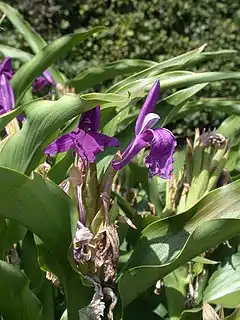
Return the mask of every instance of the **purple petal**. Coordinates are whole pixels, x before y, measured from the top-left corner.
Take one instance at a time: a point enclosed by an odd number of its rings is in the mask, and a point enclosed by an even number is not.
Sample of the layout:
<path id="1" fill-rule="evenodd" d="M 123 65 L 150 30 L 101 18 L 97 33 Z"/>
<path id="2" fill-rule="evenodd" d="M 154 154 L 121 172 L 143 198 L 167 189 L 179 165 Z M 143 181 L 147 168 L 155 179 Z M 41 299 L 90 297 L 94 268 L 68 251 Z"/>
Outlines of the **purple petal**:
<path id="1" fill-rule="evenodd" d="M 148 130 L 141 134 L 136 136 L 132 141 L 125 151 L 123 152 L 121 161 L 113 161 L 112 164 L 113 168 L 117 170 L 119 170 L 129 163 L 148 143 L 148 139 L 149 141 L 151 138 L 151 132 L 149 135 Z"/>
<path id="2" fill-rule="evenodd" d="M 120 146 L 120 142 L 114 137 L 110 137 L 101 133 L 97 132 L 90 132 L 90 134 L 98 143 L 104 147 L 118 147 Z"/>
<path id="3" fill-rule="evenodd" d="M 17 117 L 17 118 L 19 122 L 23 122 L 25 119 L 25 117 L 21 114 L 20 113 Z"/>
<path id="4" fill-rule="evenodd" d="M 43 73 L 44 76 L 48 82 L 54 86 L 56 86 L 56 82 L 54 81 L 52 76 L 50 72 L 47 70 L 46 69 Z"/>
<path id="5" fill-rule="evenodd" d="M 160 83 L 158 79 L 154 84 L 152 88 L 151 88 L 143 105 L 141 109 L 140 113 L 136 122 L 135 131 L 135 133 L 136 135 L 140 133 L 143 125 L 144 120 L 147 114 L 152 113 L 158 100 L 160 93 Z"/>
<path id="6" fill-rule="evenodd" d="M 92 131 L 97 132 L 99 128 L 100 124 L 100 106 L 96 106 L 96 107 L 88 111 L 83 113 L 80 119 L 78 126 L 78 128 L 83 130 L 87 132 L 91 130 Z"/>
<path id="7" fill-rule="evenodd" d="M 95 161 L 95 155 L 104 150 L 103 146 L 99 145 L 97 141 L 88 133 L 80 129 L 79 130 L 76 141 L 75 142 L 75 146 L 80 157 L 84 160 L 86 159 L 91 163 Z"/>
<path id="8" fill-rule="evenodd" d="M 35 93 L 40 91 L 46 86 L 49 84 L 47 80 L 44 76 L 40 76 L 34 81 L 33 86 L 33 92 Z"/>
<path id="9" fill-rule="evenodd" d="M 86 132 L 80 129 L 77 135 L 77 140 L 76 138 L 75 144 L 77 151 L 79 155 L 83 160 L 87 159 L 91 164 L 95 161 L 95 157 L 96 155 L 104 150 L 104 147 L 109 146 L 107 147 L 119 146 L 119 143 L 117 139 L 109 137 L 100 133 L 94 132 L 92 131 Z"/>
<path id="10" fill-rule="evenodd" d="M 50 155 L 55 154 L 60 152 L 64 152 L 74 148 L 75 146 L 74 141 L 76 138 L 76 134 L 73 130 L 73 132 L 71 132 L 62 136 L 61 136 L 49 145 L 44 151 L 45 154 Z"/>
<path id="11" fill-rule="evenodd" d="M 50 84 L 54 86 L 56 86 L 56 84 L 53 79 L 49 71 L 47 70 L 45 70 L 41 76 L 37 77 L 33 84 L 33 92 L 35 93 L 40 91 L 46 86 Z"/>
<path id="12" fill-rule="evenodd" d="M 6 57 L 2 62 L 0 66 L 0 75 L 4 74 L 7 78 L 9 80 L 11 79 L 14 73 L 12 69 L 12 58 L 10 57 Z"/>
<path id="13" fill-rule="evenodd" d="M 146 130 L 151 128 L 157 123 L 160 118 L 157 114 L 153 113 L 148 113 L 150 114 L 147 114 L 143 121 L 142 126 L 139 133 L 141 133 Z"/>
<path id="14" fill-rule="evenodd" d="M 154 175 L 158 175 L 163 178 L 169 178 L 170 175 L 173 169 L 173 154 L 176 146 L 176 142 L 175 138 L 172 133 L 168 130 L 164 128 L 160 128 L 155 130 L 149 129 L 145 132 L 151 132 L 152 136 L 151 140 L 149 139 L 150 148 L 150 152 L 145 161 L 146 165 L 149 169 L 150 173 L 150 177 L 153 177 Z"/>
<path id="15" fill-rule="evenodd" d="M 0 114 L 3 114 L 10 111 L 14 108 L 14 95 L 13 90 L 11 86 L 9 81 L 5 75 L 6 74 L 2 74 L 1 76 L 0 74 Z"/>

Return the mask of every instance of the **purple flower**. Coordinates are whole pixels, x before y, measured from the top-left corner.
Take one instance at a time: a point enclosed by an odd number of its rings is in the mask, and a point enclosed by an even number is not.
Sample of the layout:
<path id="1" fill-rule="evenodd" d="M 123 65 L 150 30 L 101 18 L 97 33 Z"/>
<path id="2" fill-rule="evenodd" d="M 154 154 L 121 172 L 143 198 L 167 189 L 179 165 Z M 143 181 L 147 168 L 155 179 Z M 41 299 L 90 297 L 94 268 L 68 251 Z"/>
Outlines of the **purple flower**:
<path id="1" fill-rule="evenodd" d="M 2 62 L 0 66 L 0 115 L 10 111 L 14 108 L 14 93 L 9 81 L 13 75 L 14 73 L 12 70 L 11 62 L 12 63 L 11 57 L 6 57 Z"/>
<path id="2" fill-rule="evenodd" d="M 8 80 L 10 80 L 14 74 L 14 71 L 12 69 L 12 58 L 10 57 L 6 57 L 2 62 L 0 66 L 0 75 L 4 74 Z"/>
<path id="3" fill-rule="evenodd" d="M 149 168 L 150 177 L 157 175 L 163 178 L 169 178 L 170 175 L 173 169 L 172 162 L 173 164 L 173 155 L 176 145 L 176 141 L 172 133 L 167 129 L 164 128 L 150 129 L 156 124 L 159 119 L 159 115 L 152 113 L 158 100 L 160 93 L 160 82 L 157 80 L 149 92 L 147 97 L 136 122 L 135 131 L 135 137 L 124 151 L 122 155 L 122 160 L 118 161 L 113 161 L 112 165 L 114 169 L 119 170 L 130 162 L 136 155 L 140 151 L 147 146 L 150 146 L 150 151 L 145 160 L 146 167 Z"/>
<path id="4" fill-rule="evenodd" d="M 37 78 L 34 82 L 33 85 L 33 92 L 37 92 L 41 91 L 44 87 L 50 84 L 53 84 L 51 85 L 56 86 L 56 84 L 53 79 L 49 71 L 47 70 L 46 69 L 43 73 L 43 75 L 38 77 Z"/>
<path id="5" fill-rule="evenodd" d="M 107 136 L 99 132 L 100 120 L 100 107 L 98 106 L 84 113 L 83 113 L 80 119 L 77 129 L 65 135 L 61 136 L 49 145 L 45 150 L 45 154 L 50 155 L 55 154 L 60 152 L 64 152 L 71 149 L 76 151 L 79 156 L 84 161 L 86 160 L 92 164 L 95 160 L 95 156 L 99 153 L 104 150 L 104 147 L 115 147 L 119 146 L 119 142 L 116 138 Z"/>

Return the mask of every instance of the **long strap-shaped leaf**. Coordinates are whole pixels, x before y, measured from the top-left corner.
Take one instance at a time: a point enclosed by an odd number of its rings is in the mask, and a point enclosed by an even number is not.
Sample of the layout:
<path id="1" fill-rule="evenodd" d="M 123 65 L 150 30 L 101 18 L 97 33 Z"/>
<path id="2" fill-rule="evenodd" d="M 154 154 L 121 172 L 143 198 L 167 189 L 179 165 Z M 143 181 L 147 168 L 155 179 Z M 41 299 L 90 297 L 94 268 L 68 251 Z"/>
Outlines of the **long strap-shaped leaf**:
<path id="1" fill-rule="evenodd" d="M 24 63 L 30 61 L 32 59 L 33 55 L 29 53 L 19 49 L 5 45 L 0 45 L 0 53 L 5 57 L 10 56 L 14 59 L 18 59 L 22 62 Z"/>
<path id="2" fill-rule="evenodd" d="M 41 49 L 47 45 L 47 42 L 33 29 L 29 23 L 25 21 L 18 11 L 11 6 L 5 2 L 0 2 L 0 9 L 7 17 L 15 27 L 24 37 L 32 49 L 34 53 L 38 53 Z"/>
<path id="3" fill-rule="evenodd" d="M 32 27 L 27 21 L 25 21 L 18 11 L 6 3 L 0 1 L 0 10 L 4 13 L 14 26 L 23 36 L 28 43 L 34 53 L 36 54 L 44 48 L 48 44 Z M 49 69 L 53 77 L 56 82 L 62 83 L 66 80 L 64 75 L 60 72 L 52 65 Z M 15 51 L 18 49 L 12 50 L 7 49 L 9 48 L 4 48 L 1 50 L 5 55 L 9 55 L 16 58 L 16 55 L 21 58 L 27 58 L 27 53 L 19 52 Z M 29 60 L 23 61 L 25 62 Z"/>
<path id="4" fill-rule="evenodd" d="M 121 75 L 125 75 L 135 73 L 154 65 L 158 63 L 151 61 L 147 60 L 133 59 L 123 59 L 125 60 L 120 60 L 110 63 L 90 68 L 84 71 L 79 74 L 73 79 L 69 81 L 70 85 L 75 88 L 79 92 L 85 90 L 94 86 L 98 84 L 102 84 L 106 81 L 114 78 Z"/>
<path id="5" fill-rule="evenodd" d="M 157 74 L 153 77 L 148 77 L 136 80 L 123 86 L 118 88 L 117 90 L 111 91 L 119 94 L 123 94 L 130 93 L 134 95 L 136 91 L 137 92 L 143 90 L 149 90 L 152 85 L 156 80 L 156 79 L 160 79 L 161 87 L 161 91 L 164 91 L 175 88 L 183 88 L 185 87 L 203 83 L 219 81 L 228 80 L 240 80 L 240 72 L 207 72 L 197 73 L 186 71 L 177 70 L 177 71 L 162 73 L 164 74 Z"/>
<path id="6" fill-rule="evenodd" d="M 65 291 L 68 307 L 69 320 L 78 320 L 78 310 L 88 304 L 88 294 L 89 290 L 84 288 L 81 283 L 80 276 L 72 269 L 68 260 L 68 252 L 71 241 L 70 214 L 72 204 L 70 199 L 57 185 L 52 182 L 45 180 L 38 175 L 34 175 L 34 177 L 30 178 L 15 171 L 0 167 L 0 178 L 1 182 L 0 186 L 1 206 L 0 215 L 7 218 L 12 219 L 25 226 L 37 235 L 42 240 L 49 251 L 51 258 L 55 261 L 53 270 L 60 279 Z M 33 316 L 31 319 L 35 319 Z"/>
<path id="7" fill-rule="evenodd" d="M 190 51 L 178 56 L 156 64 L 150 67 L 132 75 L 118 83 L 113 86 L 106 91 L 111 92 L 119 92 L 123 88 L 127 86 L 131 87 L 131 84 L 138 80 L 149 77 L 153 77 L 170 71 L 181 70 L 186 70 L 196 65 L 201 62 L 214 59 L 217 57 L 222 56 L 228 57 L 233 54 L 236 54 L 236 51 L 232 50 L 222 50 L 214 52 L 203 52 L 205 45 L 194 50 Z"/>
<path id="8" fill-rule="evenodd" d="M 151 224 L 143 230 L 142 236 L 138 243 L 128 264 L 127 269 L 121 276 L 119 280 L 119 287 L 124 307 L 131 303 L 134 299 L 157 281 L 188 261 L 192 258 L 228 239 L 240 234 L 240 204 L 239 200 L 240 184 L 240 180 L 216 190 L 207 195 L 188 211 L 170 218 L 157 221 Z"/>
<path id="9" fill-rule="evenodd" d="M 26 63 L 16 72 L 11 81 L 12 86 L 14 91 L 16 103 L 17 104 L 31 85 L 35 78 L 40 75 L 54 62 L 58 59 L 62 57 L 70 51 L 76 45 L 87 37 L 97 32 L 105 30 L 105 28 L 101 27 L 96 27 L 84 32 L 80 32 L 64 36 L 56 40 L 49 45 L 45 46 L 42 50 L 38 52 L 34 58 L 30 61 Z"/>
<path id="10" fill-rule="evenodd" d="M 108 92 L 116 92 L 120 90 L 120 88 L 124 87 L 131 84 L 132 83 L 137 80 L 148 77 L 152 77 L 157 75 L 163 72 L 169 68 L 176 67 L 177 67 L 181 69 L 180 65 L 181 66 L 194 58 L 199 57 L 200 53 L 204 50 L 205 46 L 205 45 L 198 48 L 196 49 L 175 57 L 154 65 L 148 68 L 130 76 L 129 77 L 114 85 L 110 88 L 109 87 Z"/>

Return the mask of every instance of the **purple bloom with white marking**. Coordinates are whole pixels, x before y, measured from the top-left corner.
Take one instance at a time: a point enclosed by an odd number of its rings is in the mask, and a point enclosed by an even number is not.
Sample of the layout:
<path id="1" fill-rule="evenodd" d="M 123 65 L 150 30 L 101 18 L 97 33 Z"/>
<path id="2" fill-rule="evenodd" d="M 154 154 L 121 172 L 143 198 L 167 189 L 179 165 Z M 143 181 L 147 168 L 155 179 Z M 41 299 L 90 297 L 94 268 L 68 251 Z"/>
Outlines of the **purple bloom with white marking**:
<path id="1" fill-rule="evenodd" d="M 150 129 L 156 124 L 160 117 L 156 114 L 153 111 L 160 95 L 160 84 L 157 80 L 149 92 L 136 122 L 135 129 L 135 137 L 124 151 L 122 155 L 122 160 L 118 161 L 113 161 L 112 165 L 114 169 L 119 170 L 129 163 L 142 149 L 148 146 L 150 147 L 150 151 L 145 160 L 146 167 L 149 168 L 150 177 L 157 175 L 163 178 L 169 178 L 173 168 L 173 156 L 176 145 L 176 140 L 172 133 L 167 129 L 164 128 Z"/>
<path id="2" fill-rule="evenodd" d="M 51 75 L 49 71 L 47 70 L 46 69 L 43 73 L 43 75 L 38 77 L 37 78 L 34 82 L 33 85 L 33 92 L 37 92 L 41 91 L 44 87 L 51 84 L 51 86 L 52 84 L 55 88 L 56 84 Z"/>
<path id="3" fill-rule="evenodd" d="M 82 114 L 77 129 L 67 134 L 61 136 L 49 145 L 45 150 L 45 154 L 50 155 L 71 150 L 75 150 L 79 156 L 83 161 L 88 161 L 89 163 L 93 163 L 97 154 L 103 151 L 105 147 L 119 147 L 119 142 L 116 138 L 107 136 L 99 132 L 100 120 L 100 107 L 98 106 Z"/>
<path id="4" fill-rule="evenodd" d="M 14 108 L 14 95 L 13 90 L 9 81 L 13 75 L 14 73 L 12 69 L 12 61 L 11 57 L 6 57 L 2 62 L 0 66 L 0 115 L 10 111 Z"/>

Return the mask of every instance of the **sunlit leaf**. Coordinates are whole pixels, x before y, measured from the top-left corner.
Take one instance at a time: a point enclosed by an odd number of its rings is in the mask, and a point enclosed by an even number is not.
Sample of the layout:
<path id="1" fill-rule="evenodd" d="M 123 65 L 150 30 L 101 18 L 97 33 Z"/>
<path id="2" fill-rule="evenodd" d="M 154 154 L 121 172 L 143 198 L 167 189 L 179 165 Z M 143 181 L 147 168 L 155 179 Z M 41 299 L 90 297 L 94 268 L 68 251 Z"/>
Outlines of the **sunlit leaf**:
<path id="1" fill-rule="evenodd" d="M 5 2 L 0 2 L 0 10 L 4 13 L 14 26 L 23 36 L 28 43 L 34 53 L 36 54 L 42 50 L 47 44 L 47 43 L 30 25 L 27 21 L 25 21 L 18 11 Z M 58 82 L 62 83 L 66 79 L 64 75 L 57 70 L 54 66 L 50 66 L 49 70 L 57 83 Z M 27 55 L 16 51 L 14 52 L 9 52 L 9 49 L 6 53 L 7 46 L 4 50 L 5 52 L 4 54 L 8 53 L 7 54 L 15 58 L 17 54 L 20 58 L 27 58 Z M 27 60 L 25 62 L 29 61 L 29 59 Z M 11 53 L 15 54 L 12 56 L 12 54 Z"/>
<path id="2" fill-rule="evenodd" d="M 219 304 L 227 308 L 234 308 L 240 304 L 240 253 L 236 253 L 231 256 L 231 261 L 228 261 L 224 266 L 220 266 L 213 274 L 209 280 L 208 285 L 204 292 L 203 300 L 209 303 Z"/>
<path id="3" fill-rule="evenodd" d="M 231 238 L 240 233 L 240 206 L 239 202 L 240 180 L 216 190 L 210 193 L 201 200 L 193 207 L 187 211 L 175 216 L 154 222 L 144 229 L 141 237 L 128 263 L 126 271 L 119 277 L 119 289 L 121 294 L 123 305 L 126 306 L 138 296 L 142 292 L 148 288 L 155 282 L 196 256 L 225 240 Z"/>
<path id="4" fill-rule="evenodd" d="M 105 30 L 105 28 L 101 27 L 96 27 L 88 31 L 75 33 L 74 34 L 66 35 L 54 41 L 50 44 L 46 46 L 35 55 L 33 59 L 26 63 L 16 72 L 11 81 L 12 86 L 14 91 L 16 103 L 21 99 L 36 77 L 40 75 L 54 62 L 61 57 L 65 55 L 76 45 L 82 41 L 87 37 L 95 33 Z M 58 79 L 55 80 L 58 81 Z"/>
<path id="5" fill-rule="evenodd" d="M 0 52 L 3 56 L 4 57 L 10 56 L 11 57 L 14 59 L 17 59 L 24 63 L 29 61 L 32 59 L 33 55 L 29 53 L 16 48 L 5 45 L 0 45 Z"/>
<path id="6" fill-rule="evenodd" d="M 69 314 L 74 318 L 71 319 L 77 320 L 77 310 L 89 303 L 89 288 L 83 287 L 80 276 L 72 268 L 68 260 L 68 251 L 72 240 L 70 222 L 70 216 L 72 205 L 70 198 L 56 185 L 52 182 L 45 180 L 38 175 L 34 175 L 34 177 L 30 178 L 15 171 L 4 168 L 0 168 L 0 178 L 2 182 L 0 186 L 1 202 L 1 210 L 0 215 L 18 222 L 26 227 L 37 235 L 44 243 L 50 256 L 54 261 L 54 270 L 52 270 L 59 278 L 63 286 L 67 301 L 68 309 Z"/>
<path id="7" fill-rule="evenodd" d="M 98 84 L 102 84 L 106 81 L 114 78 L 117 76 L 129 74 L 139 71 L 146 68 L 157 64 L 156 62 L 145 60 L 141 60 L 133 59 L 135 60 L 128 59 L 124 60 L 121 60 L 103 65 L 98 66 L 87 69 L 89 70 L 84 71 L 79 74 L 73 79 L 69 81 L 69 84 L 77 90 L 77 93 L 93 87 Z"/>

